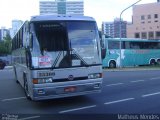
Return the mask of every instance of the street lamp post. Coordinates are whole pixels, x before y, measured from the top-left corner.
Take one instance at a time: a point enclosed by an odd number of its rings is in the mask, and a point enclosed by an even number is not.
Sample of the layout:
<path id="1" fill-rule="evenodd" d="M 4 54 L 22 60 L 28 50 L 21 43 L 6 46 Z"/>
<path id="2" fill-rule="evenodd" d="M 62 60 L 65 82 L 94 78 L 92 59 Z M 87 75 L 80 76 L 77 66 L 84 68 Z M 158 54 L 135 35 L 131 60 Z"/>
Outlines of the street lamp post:
<path id="1" fill-rule="evenodd" d="M 139 2 L 143 0 L 138 0 L 138 1 L 129 6 L 123 10 L 122 11 L 120 14 L 120 28 L 119 32 L 120 40 L 119 46 L 120 54 L 120 63 L 119 67 L 121 68 L 122 67 L 121 58 L 121 51 L 122 47 L 121 42 L 122 34 L 121 36 L 122 28 L 122 22 L 121 18 L 124 11 L 125 11 Z"/>

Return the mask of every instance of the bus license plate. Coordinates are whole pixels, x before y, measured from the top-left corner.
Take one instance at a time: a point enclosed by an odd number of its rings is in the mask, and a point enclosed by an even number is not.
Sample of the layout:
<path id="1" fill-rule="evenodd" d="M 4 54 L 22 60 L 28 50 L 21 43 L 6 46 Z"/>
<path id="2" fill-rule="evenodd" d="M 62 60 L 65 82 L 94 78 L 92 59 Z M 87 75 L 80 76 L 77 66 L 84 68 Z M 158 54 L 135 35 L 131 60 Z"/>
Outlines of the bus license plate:
<path id="1" fill-rule="evenodd" d="M 77 89 L 76 88 L 75 86 L 70 86 L 72 87 L 67 87 L 63 90 L 66 92 L 73 92 Z"/>

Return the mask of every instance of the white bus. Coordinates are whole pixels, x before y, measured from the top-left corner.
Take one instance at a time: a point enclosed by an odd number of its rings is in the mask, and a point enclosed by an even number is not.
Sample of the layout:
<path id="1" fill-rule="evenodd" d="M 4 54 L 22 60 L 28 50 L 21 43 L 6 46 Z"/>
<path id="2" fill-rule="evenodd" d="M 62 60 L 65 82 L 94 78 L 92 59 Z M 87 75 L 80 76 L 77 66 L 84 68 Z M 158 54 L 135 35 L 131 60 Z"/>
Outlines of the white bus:
<path id="1" fill-rule="evenodd" d="M 14 67 L 15 78 L 18 84 L 19 82 L 24 89 L 25 94 L 28 99 L 35 100 L 41 100 L 57 98 L 82 95 L 93 93 L 101 92 L 102 82 L 102 64 L 101 55 L 100 40 L 97 26 L 96 22 L 92 17 L 82 16 L 58 16 L 48 15 L 46 16 L 33 16 L 30 21 L 26 21 L 21 27 L 14 37 L 12 41 L 12 60 Z"/>

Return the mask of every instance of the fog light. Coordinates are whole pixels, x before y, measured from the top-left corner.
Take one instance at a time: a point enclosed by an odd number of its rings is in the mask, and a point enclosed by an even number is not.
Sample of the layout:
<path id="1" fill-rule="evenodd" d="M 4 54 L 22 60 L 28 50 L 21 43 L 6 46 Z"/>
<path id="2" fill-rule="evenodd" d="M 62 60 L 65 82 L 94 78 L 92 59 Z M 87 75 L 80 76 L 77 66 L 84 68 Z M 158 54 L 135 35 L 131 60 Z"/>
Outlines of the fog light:
<path id="1" fill-rule="evenodd" d="M 44 89 L 38 89 L 38 94 L 45 94 L 45 93 Z"/>
<path id="2" fill-rule="evenodd" d="M 94 83 L 94 88 L 97 88 L 95 89 L 100 88 L 100 83 L 96 83 L 95 85 Z"/>

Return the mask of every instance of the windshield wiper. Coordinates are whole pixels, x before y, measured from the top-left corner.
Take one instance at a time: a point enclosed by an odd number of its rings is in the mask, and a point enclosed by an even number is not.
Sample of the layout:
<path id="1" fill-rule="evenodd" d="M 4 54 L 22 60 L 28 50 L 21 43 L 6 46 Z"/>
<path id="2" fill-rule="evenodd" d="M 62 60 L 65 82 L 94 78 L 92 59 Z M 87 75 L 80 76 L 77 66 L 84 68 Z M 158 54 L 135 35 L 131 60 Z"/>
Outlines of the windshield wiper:
<path id="1" fill-rule="evenodd" d="M 85 66 L 85 67 L 89 67 L 89 66 L 85 60 L 73 49 L 70 50 L 75 53 L 73 54 L 77 56 L 76 57 L 80 59 L 83 63 Z"/>
<path id="2" fill-rule="evenodd" d="M 55 68 L 56 65 L 62 53 L 62 51 L 60 51 L 53 64 L 51 68 Z"/>

